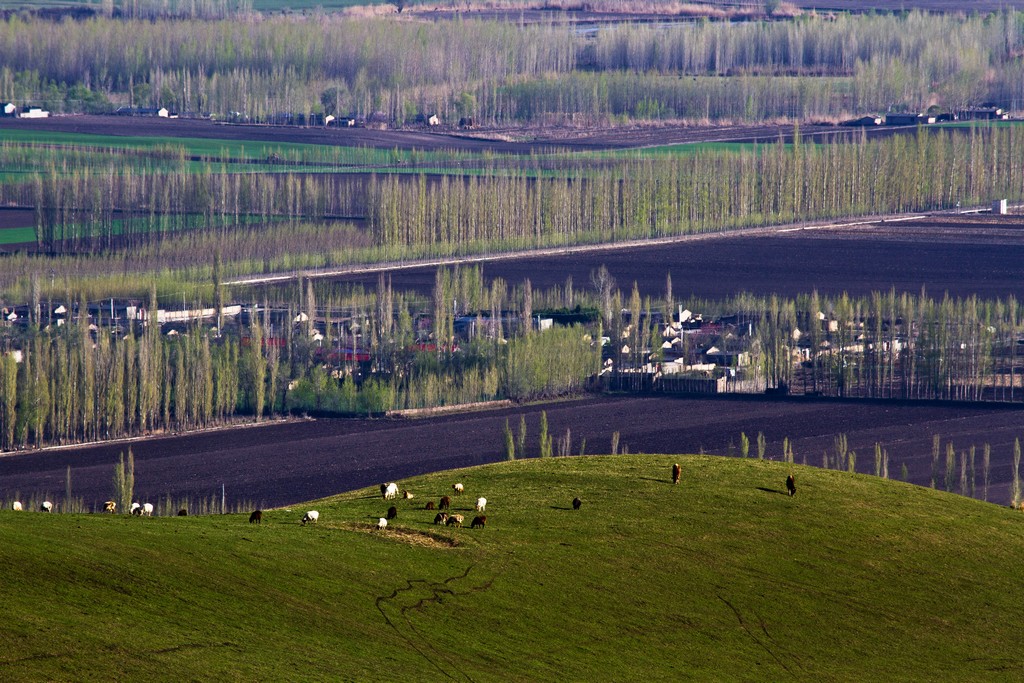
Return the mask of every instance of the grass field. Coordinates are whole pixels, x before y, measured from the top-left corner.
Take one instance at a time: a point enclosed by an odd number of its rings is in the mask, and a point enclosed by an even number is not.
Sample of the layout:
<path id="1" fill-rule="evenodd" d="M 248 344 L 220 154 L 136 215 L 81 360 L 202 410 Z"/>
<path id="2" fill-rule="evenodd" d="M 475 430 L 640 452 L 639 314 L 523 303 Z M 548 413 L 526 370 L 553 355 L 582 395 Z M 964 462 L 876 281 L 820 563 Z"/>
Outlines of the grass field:
<path id="1" fill-rule="evenodd" d="M 708 680 L 1008 680 L 1023 671 L 1016 652 L 1024 514 L 899 482 L 795 466 L 798 494 L 783 495 L 787 465 L 707 457 L 621 456 L 518 461 L 402 481 L 417 497 L 395 502 L 400 514 L 383 533 L 371 529 L 389 505 L 376 489 L 353 492 L 288 510 L 266 511 L 263 526 L 249 525 L 244 516 L 164 518 L 0 512 L 0 598 L 6 621 L 0 632 L 0 677 L 9 680 L 377 680 L 417 677 L 483 681 Z M 437 528 L 422 503 L 446 493 L 457 479 L 467 490 L 452 506 L 470 522 L 477 495 L 488 497 L 486 529 Z M 673 459 L 683 464 L 683 483 L 674 487 L 667 477 Z M 318 525 L 301 527 L 299 519 L 310 506 L 321 511 Z M 574 495 L 585 501 L 578 512 L 570 508 Z"/>

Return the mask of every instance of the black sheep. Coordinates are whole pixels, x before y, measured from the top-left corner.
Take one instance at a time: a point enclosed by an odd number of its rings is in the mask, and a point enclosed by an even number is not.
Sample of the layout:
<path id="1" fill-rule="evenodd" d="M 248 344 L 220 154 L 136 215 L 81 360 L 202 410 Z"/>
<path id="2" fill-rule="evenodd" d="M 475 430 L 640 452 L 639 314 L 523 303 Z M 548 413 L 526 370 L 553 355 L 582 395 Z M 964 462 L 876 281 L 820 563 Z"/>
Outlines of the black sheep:
<path id="1" fill-rule="evenodd" d="M 794 475 L 790 474 L 787 478 L 786 483 L 787 490 L 789 495 L 792 496 L 795 494 L 796 488 L 795 483 L 795 479 Z"/>

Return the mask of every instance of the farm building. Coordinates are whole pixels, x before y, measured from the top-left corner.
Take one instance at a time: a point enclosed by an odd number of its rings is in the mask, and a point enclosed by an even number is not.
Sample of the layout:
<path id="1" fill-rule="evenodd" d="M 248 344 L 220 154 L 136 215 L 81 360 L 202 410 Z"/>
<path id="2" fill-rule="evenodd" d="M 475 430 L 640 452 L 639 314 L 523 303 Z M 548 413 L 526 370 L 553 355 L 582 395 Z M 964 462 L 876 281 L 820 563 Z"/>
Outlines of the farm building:
<path id="1" fill-rule="evenodd" d="M 17 112 L 17 107 L 12 103 L 8 103 L 3 106 L 2 112 L 0 112 L 0 116 L 5 117 L 15 117 Z"/>
<path id="2" fill-rule="evenodd" d="M 418 114 L 414 120 L 414 124 L 421 125 L 436 126 L 440 125 L 440 118 L 435 114 Z"/>
<path id="3" fill-rule="evenodd" d="M 887 114 L 885 118 L 885 125 L 890 126 L 898 126 L 921 125 L 934 124 L 936 121 L 936 117 L 919 113 L 894 113 L 892 114 Z"/>
<path id="4" fill-rule="evenodd" d="M 1000 107 L 982 107 L 970 108 L 957 112 L 957 118 L 960 120 L 1008 120 L 1008 113 Z"/>
<path id="5" fill-rule="evenodd" d="M 861 116 L 861 117 L 845 121 L 844 121 L 839 125 L 851 127 L 863 127 L 878 126 L 882 124 L 882 118 L 874 115 Z"/>
<path id="6" fill-rule="evenodd" d="M 158 108 L 140 107 L 134 107 L 124 106 L 119 108 L 113 113 L 123 116 L 148 117 L 171 118 L 177 118 L 177 114 L 171 112 L 167 109 L 163 107 Z"/>
<path id="7" fill-rule="evenodd" d="M 46 118 L 50 116 L 50 112 L 44 110 L 39 107 L 23 107 L 21 111 L 18 113 L 18 117 L 23 118 Z"/>

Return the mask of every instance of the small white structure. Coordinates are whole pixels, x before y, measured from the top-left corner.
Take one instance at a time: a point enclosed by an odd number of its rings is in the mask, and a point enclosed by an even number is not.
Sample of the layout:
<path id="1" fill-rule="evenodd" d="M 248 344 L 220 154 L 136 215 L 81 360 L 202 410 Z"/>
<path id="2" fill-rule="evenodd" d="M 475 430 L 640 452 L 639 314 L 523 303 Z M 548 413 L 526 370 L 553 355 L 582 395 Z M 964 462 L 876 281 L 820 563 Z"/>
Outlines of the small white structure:
<path id="1" fill-rule="evenodd" d="M 17 107 L 12 103 L 6 103 L 3 107 L 2 115 L 8 117 L 12 117 L 16 116 L 17 111 Z"/>
<path id="2" fill-rule="evenodd" d="M 433 114 L 428 117 L 427 122 L 429 126 L 436 126 L 440 125 L 440 118 L 435 114 Z"/>
<path id="3" fill-rule="evenodd" d="M 48 118 L 51 113 L 38 107 L 31 107 L 24 110 L 19 114 L 20 118 Z"/>
<path id="4" fill-rule="evenodd" d="M 999 215 L 1006 215 L 1008 211 L 1007 203 L 1007 199 L 999 199 L 992 202 L 992 213 Z"/>

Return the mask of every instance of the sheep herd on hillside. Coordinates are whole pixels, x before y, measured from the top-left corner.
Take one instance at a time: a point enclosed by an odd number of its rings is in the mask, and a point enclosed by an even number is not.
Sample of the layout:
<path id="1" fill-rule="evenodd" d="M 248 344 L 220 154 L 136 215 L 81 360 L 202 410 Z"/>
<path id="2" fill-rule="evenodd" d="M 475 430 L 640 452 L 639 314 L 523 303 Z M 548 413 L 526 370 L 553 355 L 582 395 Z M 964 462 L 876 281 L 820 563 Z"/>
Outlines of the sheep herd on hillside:
<path id="1" fill-rule="evenodd" d="M 443 495 L 436 505 L 433 500 L 428 500 L 422 509 L 427 511 L 442 510 L 434 517 L 434 524 L 453 527 L 462 527 L 465 520 L 464 515 L 444 511 L 451 510 L 452 502 L 451 496 Z M 376 529 L 382 531 L 386 530 L 390 522 L 398 517 L 399 513 L 397 506 L 391 505 L 383 516 L 378 518 Z M 381 483 L 379 489 L 383 500 L 390 501 L 399 497 L 398 483 L 393 482 Z M 320 513 L 316 510 L 310 510 L 305 513 L 300 522 L 301 525 L 314 524 L 319 520 Z M 487 520 L 486 515 L 480 514 L 474 516 L 470 524 L 473 529 L 485 528 Z M 478 513 L 486 512 L 487 499 L 481 496 L 476 499 L 474 510 Z M 458 482 L 450 486 L 455 496 L 461 495 L 465 490 L 464 483 Z M 250 515 L 250 523 L 260 523 L 262 519 L 262 511 L 256 510 Z M 412 500 L 416 495 L 404 488 L 401 492 L 401 497 L 406 500 Z"/>
<path id="2" fill-rule="evenodd" d="M 462 527 L 464 515 L 445 512 L 451 510 L 452 498 L 448 495 L 442 495 L 436 505 L 433 500 L 428 500 L 422 509 L 429 511 L 439 510 L 433 521 L 435 525 Z M 399 498 L 399 488 L 396 482 L 381 483 L 379 487 L 383 499 L 389 501 Z M 153 516 L 154 504 L 133 502 L 128 513 L 133 516 Z M 398 508 L 393 504 L 378 521 L 376 529 L 383 530 L 387 528 L 388 522 L 398 517 Z M 311 510 L 305 513 L 300 521 L 300 525 L 315 524 L 319 518 L 319 511 Z M 671 465 L 671 478 L 673 485 L 678 485 L 682 477 L 682 469 L 679 463 Z M 785 481 L 787 494 L 794 497 L 796 491 L 795 476 L 790 472 Z M 478 514 L 471 521 L 471 528 L 476 529 L 486 527 L 487 515 Z M 487 499 L 481 496 L 477 498 L 474 509 L 476 513 L 485 513 L 487 504 Z M 258 509 L 252 512 L 249 518 L 249 524 L 262 524 L 263 511 Z M 116 513 L 117 505 L 115 501 L 109 500 L 103 504 L 103 511 L 107 513 Z M 463 483 L 457 482 L 451 485 L 453 495 L 458 496 L 464 493 L 465 487 Z M 54 507 L 51 501 L 43 501 L 38 510 L 48 513 L 52 512 Z M 407 489 L 403 489 L 400 496 L 406 500 L 411 500 L 416 496 Z M 572 500 L 572 510 L 579 510 L 583 502 L 578 496 Z M 15 511 L 23 511 L 23 504 L 19 501 L 12 501 L 11 508 Z M 187 516 L 187 510 L 183 509 L 178 512 L 178 516 Z M 1020 509 L 1024 509 L 1023 502 Z"/>

